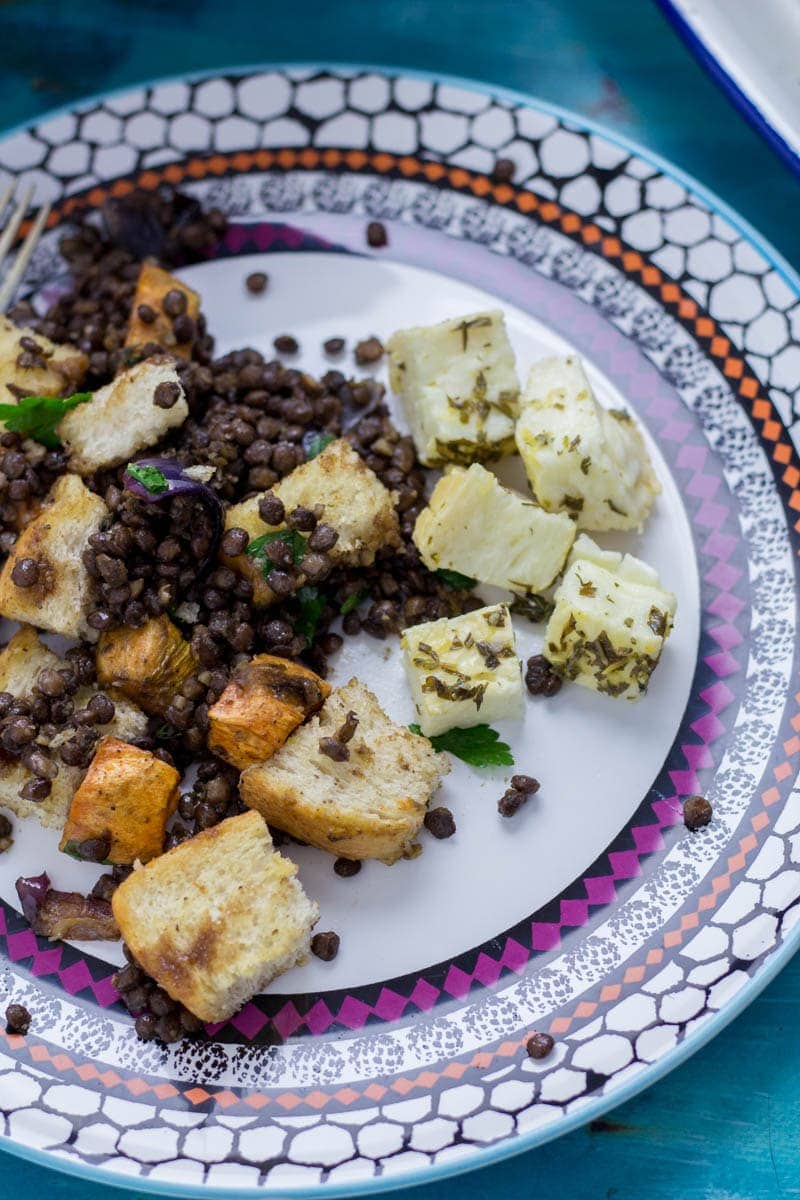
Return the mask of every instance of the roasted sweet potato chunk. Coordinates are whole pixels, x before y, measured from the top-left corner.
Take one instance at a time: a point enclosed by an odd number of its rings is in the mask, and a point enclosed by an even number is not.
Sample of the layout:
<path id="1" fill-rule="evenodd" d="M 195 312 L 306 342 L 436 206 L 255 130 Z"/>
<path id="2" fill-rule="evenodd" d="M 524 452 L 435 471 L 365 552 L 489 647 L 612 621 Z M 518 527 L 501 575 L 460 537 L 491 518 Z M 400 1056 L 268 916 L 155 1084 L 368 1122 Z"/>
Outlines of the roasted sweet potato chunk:
<path id="1" fill-rule="evenodd" d="M 187 678 L 200 668 L 189 644 L 165 614 L 136 629 L 121 627 L 101 636 L 96 655 L 97 678 L 100 684 L 126 696 L 148 713 L 161 715 Z"/>
<path id="2" fill-rule="evenodd" d="M 193 320 L 198 317 L 200 306 L 200 296 L 176 277 L 152 262 L 145 261 L 141 268 L 133 301 L 126 339 L 126 347 L 155 343 L 179 357 L 188 358 L 191 352 L 191 342 L 178 342 L 173 331 L 173 315 L 163 309 L 164 298 L 170 291 L 178 291 L 186 297 L 185 314 Z M 139 311 L 141 306 L 151 310 L 156 315 L 152 321 L 143 321 Z"/>
<path id="3" fill-rule="evenodd" d="M 108 850 L 103 861 L 118 864 L 130 864 L 136 861 L 146 862 L 162 853 L 166 823 L 176 809 L 179 791 L 179 772 L 149 752 L 112 738 L 105 738 L 100 743 L 85 778 L 73 797 L 59 848 L 82 858 L 83 845 L 91 844 L 93 860 L 97 860 L 97 839 L 106 839 Z"/>
<path id="4" fill-rule="evenodd" d="M 310 715 L 318 711 L 331 689 L 329 685 L 310 670 L 286 659 L 268 655 L 260 655 L 236 669 L 226 689 L 209 711 L 208 745 L 211 750 L 239 768 L 263 762 L 276 752 L 292 732 Z"/>

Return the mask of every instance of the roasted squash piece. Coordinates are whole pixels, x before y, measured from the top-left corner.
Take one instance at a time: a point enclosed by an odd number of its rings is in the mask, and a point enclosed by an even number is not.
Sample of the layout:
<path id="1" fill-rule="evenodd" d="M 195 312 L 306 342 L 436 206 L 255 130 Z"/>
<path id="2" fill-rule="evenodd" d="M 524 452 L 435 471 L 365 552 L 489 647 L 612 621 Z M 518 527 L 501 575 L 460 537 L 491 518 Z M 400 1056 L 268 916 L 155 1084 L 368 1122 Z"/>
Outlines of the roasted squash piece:
<path id="1" fill-rule="evenodd" d="M 166 823 L 177 808 L 180 775 L 178 771 L 149 752 L 112 738 L 105 738 L 100 743 L 84 779 L 73 796 L 59 848 L 81 858 L 81 844 L 106 837 L 110 843 L 105 861 L 116 864 L 133 864 L 136 860 L 146 862 L 162 853 Z"/>
<path id="2" fill-rule="evenodd" d="M 276 656 L 260 655 L 236 669 L 227 687 L 209 711 L 208 745 L 211 750 L 240 769 L 267 760 L 280 748 L 292 732 L 310 715 L 318 711 L 331 691 L 331 686 L 310 670 L 298 664 Z"/>
<path id="3" fill-rule="evenodd" d="M 178 343 L 173 332 L 172 317 L 163 310 L 162 303 L 166 294 L 175 289 L 186 297 L 186 315 L 195 321 L 200 311 L 200 297 L 196 292 L 167 271 L 150 261 L 145 261 L 141 268 L 133 301 L 125 343 L 126 347 L 155 343 L 179 357 L 189 358 L 191 353 L 191 342 Z M 137 313 L 141 304 L 149 307 L 157 315 L 151 323 L 145 323 Z"/>
<path id="4" fill-rule="evenodd" d="M 102 635 L 96 654 L 97 677 L 100 685 L 121 693 L 138 704 L 147 713 L 161 715 L 185 680 L 200 668 L 189 644 L 165 614 L 136 629 L 121 627 Z"/>

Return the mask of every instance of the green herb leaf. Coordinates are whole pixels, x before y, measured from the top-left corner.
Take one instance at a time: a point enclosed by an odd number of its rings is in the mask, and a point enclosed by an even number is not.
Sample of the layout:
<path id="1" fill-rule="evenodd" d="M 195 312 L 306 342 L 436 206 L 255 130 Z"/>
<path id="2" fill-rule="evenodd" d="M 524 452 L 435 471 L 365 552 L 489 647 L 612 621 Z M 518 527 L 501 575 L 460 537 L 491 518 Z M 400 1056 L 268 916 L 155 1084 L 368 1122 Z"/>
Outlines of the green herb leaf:
<path id="1" fill-rule="evenodd" d="M 358 608 L 362 601 L 368 597 L 369 593 L 367 589 L 362 589 L 351 594 L 345 599 L 340 608 L 340 614 L 344 616 L 354 611 Z"/>
<path id="2" fill-rule="evenodd" d="M 433 747 L 438 751 L 446 751 L 473 766 L 480 767 L 514 765 L 514 759 L 509 746 L 500 740 L 498 732 L 487 725 L 482 724 L 469 728 L 455 728 L 429 739 Z M 408 729 L 417 734 L 422 734 L 419 725 L 413 723 Z"/>
<path id="3" fill-rule="evenodd" d="M 265 546 L 277 540 L 285 542 L 290 548 L 294 565 L 300 564 L 305 554 L 307 546 L 306 540 L 298 531 L 290 529 L 283 529 L 276 531 L 272 531 L 251 540 L 246 550 L 246 554 L 255 559 L 261 570 L 265 580 L 274 566 L 265 553 Z"/>
<path id="4" fill-rule="evenodd" d="M 36 441 L 50 449 L 58 448 L 60 443 L 55 430 L 67 412 L 73 408 L 92 399 L 92 393 L 76 393 L 67 399 L 31 396 L 21 398 L 18 404 L 0 404 L 0 419 L 8 431 L 17 433 Z"/>
<path id="5" fill-rule="evenodd" d="M 533 622 L 541 622 L 549 618 L 555 607 L 553 602 L 543 595 L 531 592 L 520 595 L 516 595 L 509 606 L 512 613 L 523 616 Z"/>
<path id="6" fill-rule="evenodd" d="M 302 586 L 295 595 L 299 608 L 299 612 L 293 623 L 295 632 L 305 637 L 308 645 L 311 646 L 320 619 L 326 605 L 326 600 L 316 587 L 309 586 Z"/>
<path id="7" fill-rule="evenodd" d="M 168 482 L 162 471 L 155 467 L 133 463 L 129 463 L 125 469 L 128 476 L 142 485 L 151 495 L 158 495 L 168 489 Z"/>
<path id="8" fill-rule="evenodd" d="M 316 457 L 330 444 L 337 439 L 333 434 L 325 433 L 315 433 L 308 441 L 306 451 L 306 461 L 309 461 Z"/>
<path id="9" fill-rule="evenodd" d="M 449 588 L 456 591 L 471 590 L 476 586 L 476 580 L 461 573 L 450 569 L 440 568 L 435 573 L 442 581 Z"/>

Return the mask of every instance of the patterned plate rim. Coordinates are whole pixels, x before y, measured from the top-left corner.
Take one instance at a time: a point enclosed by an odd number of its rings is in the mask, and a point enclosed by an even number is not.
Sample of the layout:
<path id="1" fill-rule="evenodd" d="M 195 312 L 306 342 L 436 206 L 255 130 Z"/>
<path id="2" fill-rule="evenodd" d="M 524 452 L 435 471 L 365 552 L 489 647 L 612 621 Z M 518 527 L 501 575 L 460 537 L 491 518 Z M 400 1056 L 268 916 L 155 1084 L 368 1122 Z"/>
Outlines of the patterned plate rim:
<path id="1" fill-rule="evenodd" d="M 757 250 L 800 300 L 800 274 L 745 218 L 689 173 L 632 139 L 590 118 L 526 92 L 461 76 L 393 65 L 359 62 L 290 60 L 227 64 L 213 68 L 131 81 L 120 87 L 93 93 L 37 114 L 34 118 L 0 130 L 2 141 L 44 122 L 93 104 L 137 91 L 175 83 L 193 83 L 226 76 L 276 72 L 367 72 L 393 79 L 408 78 L 469 91 L 547 114 L 579 131 L 594 135 L 651 165 L 661 175 L 679 184 L 725 221 Z M 728 1002 L 668 1051 L 608 1095 L 600 1095 L 547 1126 L 524 1131 L 476 1150 L 471 1159 L 433 1163 L 394 1177 L 380 1176 L 339 1182 L 280 1184 L 279 1194 L 298 1197 L 316 1195 L 342 1197 L 392 1191 L 453 1177 L 506 1160 L 574 1131 L 630 1100 L 675 1069 L 710 1041 L 745 1010 L 786 965 L 800 947 L 799 921 L 749 980 Z M 138 1175 L 129 1177 L 99 1165 L 91 1166 L 0 1137 L 0 1149 L 12 1155 L 77 1178 L 152 1195 L 197 1198 L 198 1186 Z M 238 1186 L 232 1182 L 225 1186 L 202 1183 L 202 1196 L 224 1200 L 236 1195 L 270 1194 L 260 1186 Z"/>

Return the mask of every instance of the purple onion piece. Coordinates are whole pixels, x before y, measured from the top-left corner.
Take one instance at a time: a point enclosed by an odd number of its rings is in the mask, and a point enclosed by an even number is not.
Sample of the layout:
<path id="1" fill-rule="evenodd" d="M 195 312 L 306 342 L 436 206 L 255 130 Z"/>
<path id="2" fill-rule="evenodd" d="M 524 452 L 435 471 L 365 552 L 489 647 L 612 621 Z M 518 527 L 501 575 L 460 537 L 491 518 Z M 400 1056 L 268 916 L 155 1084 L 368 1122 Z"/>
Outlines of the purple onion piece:
<path id="1" fill-rule="evenodd" d="M 47 873 L 43 871 L 42 875 L 31 877 L 21 877 L 16 880 L 15 886 L 21 905 L 23 914 L 28 924 L 32 926 L 36 923 L 39 911 L 46 895 L 51 888 L 51 883 Z"/>
<path id="2" fill-rule="evenodd" d="M 141 459 L 130 465 L 154 468 L 161 472 L 167 484 L 166 489 L 156 493 L 151 492 L 140 482 L 132 477 L 125 471 L 123 475 L 124 489 L 145 503 L 154 503 L 170 499 L 178 495 L 191 496 L 204 505 L 212 521 L 212 538 L 208 553 L 198 566 L 198 575 L 202 575 L 215 560 L 220 540 L 224 531 L 224 510 L 219 495 L 208 485 L 187 476 L 181 466 L 173 459 L 156 457 Z"/>

